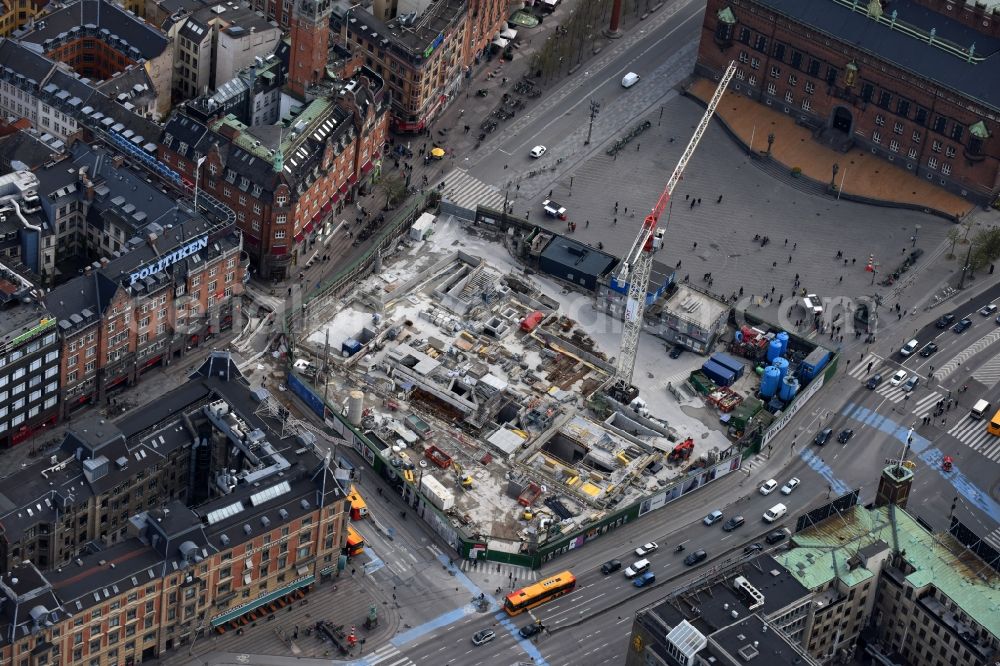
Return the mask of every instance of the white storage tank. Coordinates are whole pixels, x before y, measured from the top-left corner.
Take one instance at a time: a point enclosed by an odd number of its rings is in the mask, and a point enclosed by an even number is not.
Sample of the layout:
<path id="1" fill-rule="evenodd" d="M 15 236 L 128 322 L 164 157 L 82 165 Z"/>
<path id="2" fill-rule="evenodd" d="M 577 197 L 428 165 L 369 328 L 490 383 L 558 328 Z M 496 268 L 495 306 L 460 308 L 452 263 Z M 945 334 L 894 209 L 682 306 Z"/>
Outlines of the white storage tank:
<path id="1" fill-rule="evenodd" d="M 362 420 L 364 405 L 364 393 L 359 390 L 353 390 L 349 392 L 348 409 L 348 421 L 355 426 L 359 426 Z"/>

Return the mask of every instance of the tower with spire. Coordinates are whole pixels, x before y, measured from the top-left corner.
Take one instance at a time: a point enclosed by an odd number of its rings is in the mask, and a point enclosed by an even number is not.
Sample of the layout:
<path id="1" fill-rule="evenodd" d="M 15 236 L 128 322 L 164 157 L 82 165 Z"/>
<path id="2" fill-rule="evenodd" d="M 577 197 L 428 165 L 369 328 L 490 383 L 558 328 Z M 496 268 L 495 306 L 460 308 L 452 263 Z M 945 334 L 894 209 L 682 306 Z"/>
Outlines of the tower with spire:
<path id="1" fill-rule="evenodd" d="M 295 0 L 291 23 L 291 50 L 289 63 L 288 86 L 291 94 L 305 100 L 305 91 L 310 85 L 319 81 L 324 77 L 328 55 L 330 36 L 329 20 L 332 10 L 331 0 Z"/>

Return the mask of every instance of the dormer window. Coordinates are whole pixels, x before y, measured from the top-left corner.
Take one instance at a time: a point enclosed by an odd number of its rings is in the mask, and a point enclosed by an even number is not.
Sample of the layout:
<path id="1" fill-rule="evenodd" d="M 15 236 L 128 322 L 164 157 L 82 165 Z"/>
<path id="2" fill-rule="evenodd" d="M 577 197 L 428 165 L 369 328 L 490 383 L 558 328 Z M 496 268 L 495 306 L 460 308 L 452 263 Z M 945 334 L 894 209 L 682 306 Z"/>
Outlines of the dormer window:
<path id="1" fill-rule="evenodd" d="M 254 185 L 252 190 L 254 198 L 255 197 L 259 197 L 262 193 L 262 187 L 259 185 Z"/>
<path id="2" fill-rule="evenodd" d="M 288 197 L 286 194 L 276 195 L 276 205 L 280 207 L 286 206 L 288 201 Z"/>

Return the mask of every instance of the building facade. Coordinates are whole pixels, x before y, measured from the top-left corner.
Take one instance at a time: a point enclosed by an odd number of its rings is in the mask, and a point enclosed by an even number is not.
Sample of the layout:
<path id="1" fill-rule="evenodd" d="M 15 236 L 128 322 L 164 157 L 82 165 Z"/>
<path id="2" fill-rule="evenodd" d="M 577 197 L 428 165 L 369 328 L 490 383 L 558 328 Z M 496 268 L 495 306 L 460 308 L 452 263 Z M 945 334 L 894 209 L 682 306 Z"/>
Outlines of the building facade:
<path id="1" fill-rule="evenodd" d="M 1000 8 L 987 9 L 987 4 L 932 0 L 845 2 L 830 0 L 807 4 L 790 0 L 709 0 L 704 20 L 696 73 L 717 79 L 733 59 L 739 65 L 729 89 L 796 118 L 797 122 L 813 129 L 816 140 L 842 151 L 858 146 L 926 180 L 980 203 L 991 203 L 1000 192 L 1000 76 L 995 60 L 1000 57 Z"/>
<path id="2" fill-rule="evenodd" d="M 50 489 L 39 508 L 29 514 L 22 505 L 4 514 L 5 573 L 0 580 L 0 661 L 7 664 L 132 664 L 153 660 L 212 632 L 223 632 L 246 617 L 255 618 L 262 607 L 299 598 L 336 572 L 350 514 L 339 476 L 317 456 L 307 433 L 285 435 L 274 397 L 248 386 L 227 356 L 213 354 L 194 378 L 144 411 L 114 424 L 90 419 L 72 428 L 54 465 L 39 464 L 22 472 L 20 487 L 4 486 L 5 498 L 19 505 L 37 485 Z M 43 564 L 41 556 L 60 553 Z"/>
<path id="3" fill-rule="evenodd" d="M 159 152 L 160 160 L 236 211 L 236 222 L 256 269 L 263 278 L 291 276 L 309 241 L 331 231 L 332 213 L 351 200 L 382 156 L 389 116 L 382 81 L 370 71 L 362 69 L 334 93 L 313 99 L 283 125 L 248 126 L 229 114 L 203 123 L 180 110 L 165 126 Z"/>

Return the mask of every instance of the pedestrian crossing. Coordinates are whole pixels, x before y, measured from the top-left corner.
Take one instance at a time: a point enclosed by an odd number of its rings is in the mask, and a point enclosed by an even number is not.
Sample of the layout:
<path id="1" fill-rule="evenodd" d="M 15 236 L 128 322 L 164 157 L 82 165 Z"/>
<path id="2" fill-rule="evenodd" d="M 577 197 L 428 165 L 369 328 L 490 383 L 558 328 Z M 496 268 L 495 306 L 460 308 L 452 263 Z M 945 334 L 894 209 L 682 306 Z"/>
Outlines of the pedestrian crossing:
<path id="1" fill-rule="evenodd" d="M 519 587 L 523 583 L 532 582 L 539 579 L 539 574 L 537 570 L 519 566 L 488 561 L 464 559 L 460 563 L 461 570 L 467 573 L 487 574 L 491 576 L 498 576 L 503 580 L 508 581 L 507 586 L 516 581 Z"/>
<path id="2" fill-rule="evenodd" d="M 939 381 L 944 379 L 961 366 L 963 362 L 984 350 L 991 345 L 1000 339 L 1000 327 L 981 337 L 981 338 L 944 364 L 935 374 Z"/>
<path id="3" fill-rule="evenodd" d="M 918 399 L 915 393 L 905 391 L 902 385 L 898 386 L 891 386 L 888 381 L 890 371 L 894 373 L 897 368 L 888 365 L 883 373 L 883 382 L 873 391 L 894 404 L 904 403 L 909 395 L 909 403 L 912 407 L 911 411 L 917 418 L 921 419 L 930 414 L 936 406 L 937 402 L 943 398 L 942 394 L 936 391 L 931 391 Z M 873 353 L 862 359 L 860 363 L 848 371 L 848 375 L 864 383 L 873 375 L 880 372 L 886 360 L 878 355 Z"/>
<path id="4" fill-rule="evenodd" d="M 983 538 L 983 542 L 984 541 L 995 549 L 1000 550 L 1000 528 L 996 528 L 991 532 L 984 537 Z"/>
<path id="5" fill-rule="evenodd" d="M 456 168 L 451 171 L 443 178 L 442 199 L 446 203 L 462 209 L 473 211 L 480 205 L 498 210 L 503 209 L 505 198 L 496 187 L 480 180 L 471 175 L 464 169 Z"/>
<path id="6" fill-rule="evenodd" d="M 999 353 L 983 364 L 973 373 L 972 377 L 976 380 L 984 385 L 988 389 L 992 388 L 1000 379 L 1000 353 Z"/>
<path id="7" fill-rule="evenodd" d="M 993 436 L 985 430 L 987 421 L 974 419 L 968 414 L 947 431 L 949 435 L 990 460 L 996 462 L 1000 462 L 1000 437 Z"/>
<path id="8" fill-rule="evenodd" d="M 365 658 L 363 661 L 368 666 L 414 666 L 415 662 L 406 656 L 397 648 L 390 643 L 379 648 Z"/>
<path id="9" fill-rule="evenodd" d="M 859 363 L 850 369 L 847 374 L 855 379 L 864 383 L 874 374 L 878 372 L 885 359 L 874 353 L 870 353 Z"/>

